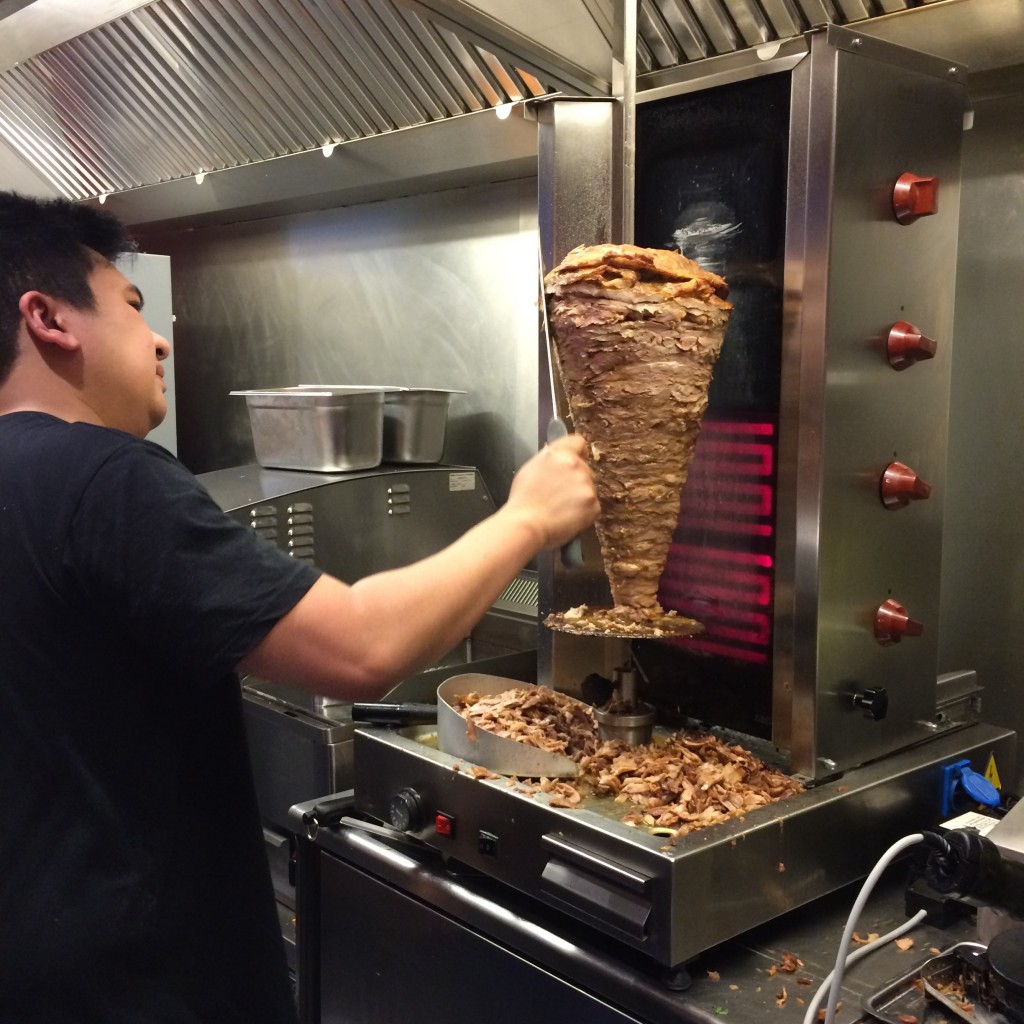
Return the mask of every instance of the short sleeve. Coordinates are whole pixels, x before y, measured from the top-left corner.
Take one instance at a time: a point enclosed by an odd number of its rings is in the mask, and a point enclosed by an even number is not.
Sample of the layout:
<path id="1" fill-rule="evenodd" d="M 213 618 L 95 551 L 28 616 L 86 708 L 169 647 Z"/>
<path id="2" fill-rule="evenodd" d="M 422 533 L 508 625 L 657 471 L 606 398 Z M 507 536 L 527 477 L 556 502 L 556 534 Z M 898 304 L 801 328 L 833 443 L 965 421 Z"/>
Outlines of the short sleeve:
<path id="1" fill-rule="evenodd" d="M 127 645 L 138 645 L 142 654 L 165 668 L 218 676 L 233 669 L 297 603 L 319 577 L 318 569 L 293 559 L 224 514 L 189 471 L 157 445 L 141 442 L 118 447 L 100 466 L 85 489 L 74 515 L 62 563 L 68 586 L 80 589 L 80 597 L 111 616 Z"/>

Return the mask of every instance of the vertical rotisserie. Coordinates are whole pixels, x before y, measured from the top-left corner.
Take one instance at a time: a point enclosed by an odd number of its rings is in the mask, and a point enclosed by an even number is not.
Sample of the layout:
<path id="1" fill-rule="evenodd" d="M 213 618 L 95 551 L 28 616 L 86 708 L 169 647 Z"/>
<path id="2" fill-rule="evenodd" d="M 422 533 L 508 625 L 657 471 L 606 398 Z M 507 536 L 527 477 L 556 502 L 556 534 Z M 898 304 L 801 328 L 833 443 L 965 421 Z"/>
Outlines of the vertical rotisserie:
<path id="1" fill-rule="evenodd" d="M 693 621 L 664 611 L 657 600 L 658 586 L 678 517 L 680 493 L 688 474 L 707 401 L 709 388 L 731 310 L 725 280 L 676 252 L 610 244 L 575 248 L 544 280 L 556 356 L 575 428 L 587 438 L 601 505 L 597 531 L 614 604 L 612 609 L 577 608 L 549 616 L 548 626 L 573 632 L 650 636 L 683 635 L 700 630 Z"/>

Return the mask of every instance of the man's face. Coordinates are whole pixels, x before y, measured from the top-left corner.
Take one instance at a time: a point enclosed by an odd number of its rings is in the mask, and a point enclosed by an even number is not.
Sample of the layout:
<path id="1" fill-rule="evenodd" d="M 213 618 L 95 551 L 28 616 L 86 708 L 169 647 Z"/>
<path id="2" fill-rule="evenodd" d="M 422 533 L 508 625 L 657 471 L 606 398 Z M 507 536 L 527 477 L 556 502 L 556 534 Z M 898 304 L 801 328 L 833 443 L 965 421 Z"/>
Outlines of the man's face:
<path id="1" fill-rule="evenodd" d="M 74 310 L 69 314 L 82 347 L 82 397 L 103 424 L 143 437 L 163 420 L 167 413 L 163 361 L 170 353 L 170 343 L 149 329 L 142 314 L 142 297 L 137 288 L 113 265 L 104 261 L 98 262 L 88 279 L 96 302 L 93 310 Z"/>

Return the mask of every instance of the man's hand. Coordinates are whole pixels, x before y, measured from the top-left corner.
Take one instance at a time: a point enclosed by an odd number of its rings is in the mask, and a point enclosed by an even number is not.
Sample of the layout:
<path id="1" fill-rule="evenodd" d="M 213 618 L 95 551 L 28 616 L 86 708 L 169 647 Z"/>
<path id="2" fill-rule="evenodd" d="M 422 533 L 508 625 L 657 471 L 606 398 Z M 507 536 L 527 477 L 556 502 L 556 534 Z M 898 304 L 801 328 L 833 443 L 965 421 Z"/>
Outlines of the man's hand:
<path id="1" fill-rule="evenodd" d="M 593 474 L 586 460 L 587 444 L 582 435 L 570 434 L 547 445 L 521 467 L 514 476 L 506 510 L 520 516 L 538 531 L 539 546 L 549 550 L 560 547 L 593 523 L 599 511 Z"/>

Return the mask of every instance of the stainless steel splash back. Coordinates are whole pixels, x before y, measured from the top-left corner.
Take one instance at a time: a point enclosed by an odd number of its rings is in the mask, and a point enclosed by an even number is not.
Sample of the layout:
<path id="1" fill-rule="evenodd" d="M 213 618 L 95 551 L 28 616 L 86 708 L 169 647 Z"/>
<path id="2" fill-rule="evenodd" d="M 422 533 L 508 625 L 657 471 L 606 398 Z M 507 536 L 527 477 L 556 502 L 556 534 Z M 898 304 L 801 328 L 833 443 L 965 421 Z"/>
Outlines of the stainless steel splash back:
<path id="1" fill-rule="evenodd" d="M 345 143 L 541 95 L 550 88 L 526 72 L 390 0 L 158 0 L 5 69 L 0 76 L 0 135 L 66 197 L 85 198 Z"/>

